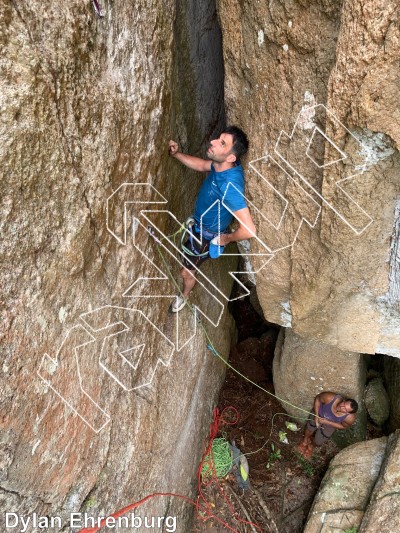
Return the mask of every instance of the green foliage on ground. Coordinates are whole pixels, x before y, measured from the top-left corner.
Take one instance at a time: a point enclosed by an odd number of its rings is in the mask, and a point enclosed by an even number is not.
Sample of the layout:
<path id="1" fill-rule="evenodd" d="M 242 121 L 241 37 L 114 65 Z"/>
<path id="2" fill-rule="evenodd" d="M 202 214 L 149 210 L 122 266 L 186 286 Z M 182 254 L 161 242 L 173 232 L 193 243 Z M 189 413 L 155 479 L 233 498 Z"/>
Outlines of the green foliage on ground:
<path id="1" fill-rule="evenodd" d="M 313 465 L 308 461 L 300 454 L 299 453 L 295 453 L 295 455 L 304 473 L 310 477 L 314 475 L 316 471 Z"/>
<path id="2" fill-rule="evenodd" d="M 266 464 L 266 469 L 268 469 L 274 466 L 275 462 L 282 459 L 281 451 L 279 448 L 275 448 L 275 444 L 271 443 L 271 452 L 269 456 L 268 461 Z"/>

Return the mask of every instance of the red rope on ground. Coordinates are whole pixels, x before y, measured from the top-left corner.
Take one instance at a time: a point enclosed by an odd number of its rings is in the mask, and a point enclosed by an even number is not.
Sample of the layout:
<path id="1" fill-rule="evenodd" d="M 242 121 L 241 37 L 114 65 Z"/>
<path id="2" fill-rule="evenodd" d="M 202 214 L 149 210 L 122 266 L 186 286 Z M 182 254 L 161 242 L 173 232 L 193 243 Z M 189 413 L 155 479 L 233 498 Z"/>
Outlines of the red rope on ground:
<path id="1" fill-rule="evenodd" d="M 179 498 L 195 506 L 199 518 L 203 521 L 205 521 L 211 518 L 216 520 L 232 532 L 237 533 L 239 532 L 214 514 L 202 491 L 202 482 L 201 475 L 207 456 L 211 457 L 213 441 L 217 435 L 221 424 L 228 425 L 233 425 L 237 423 L 239 419 L 238 411 L 233 407 L 226 407 L 220 415 L 218 408 L 214 408 L 213 421 L 210 426 L 209 441 L 197 471 L 198 485 L 199 495 L 195 501 L 183 495 L 172 493 L 154 493 L 136 502 L 101 520 L 99 527 L 87 528 L 82 529 L 77 533 L 96 533 L 106 525 L 106 520 L 111 517 L 116 519 L 142 505 L 151 498 L 164 496 L 175 497 Z M 209 467 L 213 474 L 211 480 L 207 485 L 214 481 L 216 482 L 221 494 L 231 510 L 235 519 L 242 523 L 251 525 L 262 532 L 261 528 L 257 525 L 242 519 L 238 516 L 230 503 L 225 496 L 221 486 L 218 482 L 213 461 L 209 458 Z M 236 415 L 234 421 L 229 421 L 224 418 L 224 413 L 232 409 Z M 205 505 L 200 503 L 200 498 L 204 499 Z"/>
<path id="2" fill-rule="evenodd" d="M 200 515 L 197 507 L 198 516 L 204 521 L 211 517 L 216 519 L 229 529 L 237 533 L 237 530 L 232 529 L 228 524 L 217 517 L 211 512 L 211 508 L 204 495 L 201 488 L 202 484 L 201 475 L 203 467 L 206 462 L 206 457 L 209 456 L 208 466 L 213 475 L 208 485 L 215 481 L 221 495 L 231 511 L 234 518 L 239 522 L 250 525 L 261 531 L 263 530 L 256 524 L 240 518 L 229 501 L 226 497 L 221 485 L 218 481 L 213 460 L 211 459 L 212 455 L 212 447 L 213 441 L 217 435 L 221 424 L 228 425 L 235 425 L 239 420 L 239 412 L 232 406 L 224 408 L 224 409 L 220 415 L 218 408 L 214 408 L 214 417 L 213 422 L 210 427 L 209 443 L 201 461 L 199 466 L 197 475 L 198 479 L 198 487 L 199 495 L 197 499 L 198 501 L 200 497 L 205 501 L 205 506 L 210 516 L 205 518 Z M 224 418 L 224 414 L 228 411 L 234 411 L 235 415 L 234 421 L 229 421 Z"/>
<path id="3" fill-rule="evenodd" d="M 109 517 L 118 518 L 143 504 L 147 501 L 154 497 L 167 496 L 172 496 L 180 498 L 196 506 L 197 508 L 197 503 L 189 498 L 185 496 L 177 494 L 171 493 L 154 493 L 147 496 L 141 500 L 124 508 L 113 514 L 109 515 Z M 101 528 L 105 526 L 108 517 L 103 519 L 100 523 L 100 527 L 86 528 L 82 529 L 77 533 L 94 533 L 98 532 Z"/>

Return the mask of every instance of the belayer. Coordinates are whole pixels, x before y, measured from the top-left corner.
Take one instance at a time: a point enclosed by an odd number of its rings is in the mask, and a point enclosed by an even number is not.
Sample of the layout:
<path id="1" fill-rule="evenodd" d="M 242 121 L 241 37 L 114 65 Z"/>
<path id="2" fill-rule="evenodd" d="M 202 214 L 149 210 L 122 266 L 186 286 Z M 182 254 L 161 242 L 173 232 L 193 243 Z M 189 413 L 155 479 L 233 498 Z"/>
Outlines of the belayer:
<path id="1" fill-rule="evenodd" d="M 329 440 L 336 430 L 343 430 L 347 429 L 355 423 L 358 404 L 354 399 L 345 397 L 332 391 L 325 391 L 318 394 L 314 399 L 313 414 L 311 414 L 306 425 L 303 441 L 298 445 L 297 449 L 305 458 L 309 459 L 312 455 L 316 446 L 320 446 Z"/>
<path id="2" fill-rule="evenodd" d="M 211 140 L 207 152 L 207 159 L 203 159 L 180 152 L 178 144 L 174 141 L 169 141 L 169 154 L 191 169 L 201 172 L 209 172 L 200 189 L 195 205 L 193 217 L 193 225 L 189 228 L 192 234 L 183 246 L 183 267 L 180 272 L 183 282 L 183 297 L 177 295 L 169 310 L 176 313 L 184 307 L 187 299 L 196 282 L 195 273 L 197 268 L 210 257 L 216 257 L 222 253 L 223 249 L 228 243 L 247 239 L 256 235 L 256 229 L 244 197 L 244 173 L 239 159 L 247 152 L 249 143 L 246 135 L 239 127 L 231 126 L 223 130 L 218 139 Z M 229 232 L 228 227 L 233 219 L 233 215 L 238 220 L 239 226 L 233 233 Z"/>

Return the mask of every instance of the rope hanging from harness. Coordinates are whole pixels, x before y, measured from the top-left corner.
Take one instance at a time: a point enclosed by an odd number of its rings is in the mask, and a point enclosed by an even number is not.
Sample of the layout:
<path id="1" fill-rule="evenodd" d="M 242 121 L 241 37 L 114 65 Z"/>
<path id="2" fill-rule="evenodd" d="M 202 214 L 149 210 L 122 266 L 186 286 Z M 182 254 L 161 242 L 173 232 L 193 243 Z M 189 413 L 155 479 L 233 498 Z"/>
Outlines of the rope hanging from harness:
<path id="1" fill-rule="evenodd" d="M 194 218 L 191 215 L 185 222 L 181 237 L 181 249 L 188 255 L 194 257 L 207 257 L 208 255 L 212 258 L 216 258 L 223 254 L 224 247 L 212 241 L 220 234 L 199 227 Z M 196 249 L 193 239 L 194 239 L 193 230 L 200 235 L 201 240 L 206 239 L 204 240 L 210 241 L 209 249 L 203 253 Z M 188 233 L 190 244 L 190 249 L 185 245 Z"/>
<path id="2" fill-rule="evenodd" d="M 183 231 L 181 237 L 181 249 L 188 255 L 194 257 L 205 257 L 210 254 L 208 251 L 201 253 L 195 248 L 193 240 L 193 229 L 196 229 L 196 223 L 193 217 L 189 217 L 185 222 Z M 189 236 L 190 248 L 188 248 L 185 244 L 187 238 L 187 234 Z"/>

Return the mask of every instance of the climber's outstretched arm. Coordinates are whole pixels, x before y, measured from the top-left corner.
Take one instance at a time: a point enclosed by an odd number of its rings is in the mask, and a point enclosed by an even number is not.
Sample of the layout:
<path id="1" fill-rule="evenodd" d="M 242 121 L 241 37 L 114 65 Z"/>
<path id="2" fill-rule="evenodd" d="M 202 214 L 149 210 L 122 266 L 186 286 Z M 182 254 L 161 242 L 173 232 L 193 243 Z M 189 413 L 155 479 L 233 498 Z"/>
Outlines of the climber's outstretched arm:
<path id="1" fill-rule="evenodd" d="M 206 160 L 186 154 L 180 152 L 178 144 L 175 141 L 171 140 L 169 142 L 169 154 L 178 160 L 183 164 L 189 168 L 196 171 L 205 172 L 209 172 L 211 169 L 211 160 Z"/>

